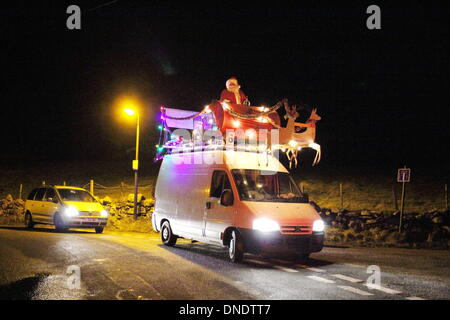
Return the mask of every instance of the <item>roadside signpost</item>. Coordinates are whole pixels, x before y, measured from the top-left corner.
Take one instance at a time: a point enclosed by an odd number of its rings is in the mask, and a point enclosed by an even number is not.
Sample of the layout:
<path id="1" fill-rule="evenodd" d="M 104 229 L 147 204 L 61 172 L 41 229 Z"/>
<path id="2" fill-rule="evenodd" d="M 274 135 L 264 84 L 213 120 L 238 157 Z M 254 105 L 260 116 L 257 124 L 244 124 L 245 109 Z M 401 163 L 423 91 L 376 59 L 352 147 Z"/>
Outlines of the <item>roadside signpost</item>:
<path id="1" fill-rule="evenodd" d="M 402 183 L 401 205 L 400 212 L 399 233 L 401 233 L 402 227 L 403 214 L 404 210 L 405 192 L 405 183 L 410 182 L 411 170 L 411 169 L 405 167 L 403 168 L 398 169 L 397 176 L 397 182 Z"/>

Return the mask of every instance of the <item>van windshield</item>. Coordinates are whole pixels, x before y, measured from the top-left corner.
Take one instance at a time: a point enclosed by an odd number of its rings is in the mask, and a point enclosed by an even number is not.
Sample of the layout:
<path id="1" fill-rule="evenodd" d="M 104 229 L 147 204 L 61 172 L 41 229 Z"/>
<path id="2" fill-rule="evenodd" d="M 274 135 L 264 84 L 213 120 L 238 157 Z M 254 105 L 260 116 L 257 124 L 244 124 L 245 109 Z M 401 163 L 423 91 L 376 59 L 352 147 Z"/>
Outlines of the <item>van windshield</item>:
<path id="1" fill-rule="evenodd" d="M 96 200 L 87 192 L 83 190 L 73 189 L 58 189 L 58 192 L 60 196 L 63 201 L 87 202 L 96 202 Z"/>
<path id="2" fill-rule="evenodd" d="M 291 177 L 287 173 L 279 172 L 270 175 L 264 174 L 260 170 L 242 169 L 234 169 L 232 173 L 241 201 L 275 202 L 308 203 Z"/>

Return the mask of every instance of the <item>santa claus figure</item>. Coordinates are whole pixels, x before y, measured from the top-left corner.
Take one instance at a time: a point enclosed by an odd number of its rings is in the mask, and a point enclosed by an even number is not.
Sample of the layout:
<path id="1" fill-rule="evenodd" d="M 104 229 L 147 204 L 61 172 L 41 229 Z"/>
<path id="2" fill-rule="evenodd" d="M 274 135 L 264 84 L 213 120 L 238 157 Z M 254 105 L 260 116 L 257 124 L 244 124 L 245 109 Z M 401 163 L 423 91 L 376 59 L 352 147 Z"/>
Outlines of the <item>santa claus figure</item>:
<path id="1" fill-rule="evenodd" d="M 225 102 L 235 104 L 244 104 L 249 105 L 248 98 L 244 93 L 241 89 L 240 91 L 241 86 L 238 83 L 238 81 L 234 76 L 226 81 L 226 89 L 225 89 L 221 92 L 220 99 L 221 102 Z"/>

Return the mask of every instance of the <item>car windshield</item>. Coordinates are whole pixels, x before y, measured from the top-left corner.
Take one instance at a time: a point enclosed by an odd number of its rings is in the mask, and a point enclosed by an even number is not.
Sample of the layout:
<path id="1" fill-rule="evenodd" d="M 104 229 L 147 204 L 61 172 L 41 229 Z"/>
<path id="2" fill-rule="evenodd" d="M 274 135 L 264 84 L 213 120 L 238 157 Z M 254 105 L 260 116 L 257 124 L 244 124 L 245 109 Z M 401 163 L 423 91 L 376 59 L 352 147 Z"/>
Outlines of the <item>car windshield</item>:
<path id="1" fill-rule="evenodd" d="M 305 198 L 289 174 L 281 172 L 277 172 L 274 174 L 262 174 L 263 172 L 259 170 L 242 169 L 236 170 L 235 168 L 232 172 L 241 201 L 278 202 L 307 203 Z"/>
<path id="2" fill-rule="evenodd" d="M 87 202 L 95 202 L 96 200 L 87 192 L 83 190 L 73 189 L 58 189 L 59 194 L 62 200 L 65 201 Z"/>

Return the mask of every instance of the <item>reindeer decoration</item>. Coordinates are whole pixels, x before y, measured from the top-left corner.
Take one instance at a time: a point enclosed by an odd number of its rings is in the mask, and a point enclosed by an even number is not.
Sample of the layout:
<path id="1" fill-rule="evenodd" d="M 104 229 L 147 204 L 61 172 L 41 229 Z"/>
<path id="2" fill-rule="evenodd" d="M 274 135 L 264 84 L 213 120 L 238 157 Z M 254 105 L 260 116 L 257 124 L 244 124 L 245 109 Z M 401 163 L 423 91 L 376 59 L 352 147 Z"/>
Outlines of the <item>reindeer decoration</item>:
<path id="1" fill-rule="evenodd" d="M 317 164 L 320 160 L 321 156 L 321 150 L 320 146 L 314 142 L 316 134 L 316 122 L 322 119 L 317 113 L 317 108 L 312 109 L 309 119 L 304 123 L 299 123 L 294 121 L 299 117 L 298 108 L 296 105 L 289 106 L 288 102 L 285 100 L 284 105 L 286 113 L 285 117 L 288 121 L 286 127 L 280 127 L 280 144 L 282 149 L 286 149 L 286 154 L 290 163 L 290 168 L 293 161 L 297 167 L 297 152 L 304 147 L 309 147 L 316 150 L 316 154 L 313 165 Z M 296 128 L 300 127 L 307 128 L 302 132 L 296 132 Z"/>

